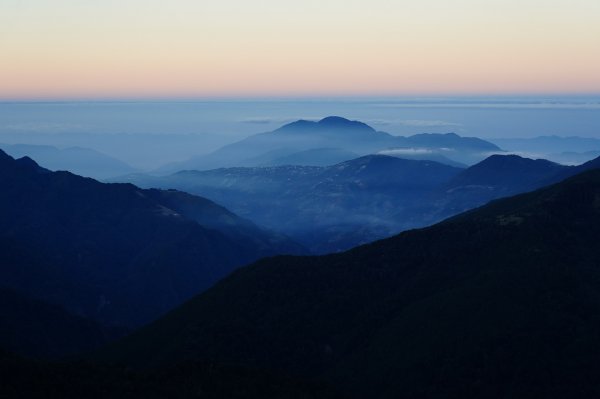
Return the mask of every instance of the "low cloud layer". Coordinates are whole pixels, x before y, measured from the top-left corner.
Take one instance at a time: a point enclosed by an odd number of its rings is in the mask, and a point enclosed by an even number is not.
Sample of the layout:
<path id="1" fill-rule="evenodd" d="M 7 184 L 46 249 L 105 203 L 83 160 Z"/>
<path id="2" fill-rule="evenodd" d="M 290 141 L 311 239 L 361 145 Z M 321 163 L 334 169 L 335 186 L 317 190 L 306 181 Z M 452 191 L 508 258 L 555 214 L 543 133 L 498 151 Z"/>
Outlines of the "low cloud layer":
<path id="1" fill-rule="evenodd" d="M 371 104 L 372 107 L 393 108 L 473 108 L 496 109 L 600 109 L 600 102 L 509 102 L 451 102 L 395 102 Z"/>
<path id="2" fill-rule="evenodd" d="M 57 133 L 74 132 L 87 130 L 86 126 L 78 124 L 45 122 L 25 122 L 23 123 L 14 123 L 0 126 L 0 129 L 5 131 L 22 132 L 47 133 Z"/>
<path id="3" fill-rule="evenodd" d="M 418 127 L 459 127 L 463 126 L 462 124 L 453 122 L 438 120 L 398 120 L 398 124 L 405 126 Z"/>
<path id="4" fill-rule="evenodd" d="M 379 152 L 379 154 L 386 155 L 396 156 L 405 155 L 415 155 L 432 154 L 435 152 L 431 149 L 423 148 L 397 148 L 399 149 L 384 150 Z"/>

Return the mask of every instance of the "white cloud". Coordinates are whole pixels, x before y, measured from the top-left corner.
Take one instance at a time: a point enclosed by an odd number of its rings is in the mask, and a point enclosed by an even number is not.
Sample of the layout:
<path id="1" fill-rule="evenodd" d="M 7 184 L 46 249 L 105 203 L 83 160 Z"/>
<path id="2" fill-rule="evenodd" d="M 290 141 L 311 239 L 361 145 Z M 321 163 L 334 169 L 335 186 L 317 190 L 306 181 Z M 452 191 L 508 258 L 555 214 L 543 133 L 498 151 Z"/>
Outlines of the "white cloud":
<path id="1" fill-rule="evenodd" d="M 434 153 L 434 151 L 430 149 L 424 148 L 400 148 L 396 149 L 385 150 L 378 152 L 378 154 L 387 155 L 397 156 L 398 155 L 413 155 L 430 154 Z"/>
<path id="2" fill-rule="evenodd" d="M 370 124 L 376 125 L 387 126 L 398 125 L 403 126 L 431 128 L 432 127 L 462 127 L 463 125 L 459 123 L 440 120 L 413 120 L 391 119 L 364 119 L 363 122 Z"/>
<path id="3" fill-rule="evenodd" d="M 268 124 L 280 122 L 278 123 L 285 122 L 285 121 L 278 118 L 266 117 L 248 117 L 250 118 L 245 118 L 240 120 L 239 122 L 243 123 L 252 124 Z"/>

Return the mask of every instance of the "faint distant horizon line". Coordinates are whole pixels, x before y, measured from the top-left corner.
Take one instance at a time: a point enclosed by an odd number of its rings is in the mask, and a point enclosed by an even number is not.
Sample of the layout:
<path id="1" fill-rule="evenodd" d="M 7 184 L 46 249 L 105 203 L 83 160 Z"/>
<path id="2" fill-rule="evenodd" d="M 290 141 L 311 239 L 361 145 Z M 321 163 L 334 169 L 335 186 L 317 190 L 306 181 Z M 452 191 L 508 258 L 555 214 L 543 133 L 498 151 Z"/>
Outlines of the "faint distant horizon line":
<path id="1" fill-rule="evenodd" d="M 413 94 L 319 94 L 312 95 L 304 94 L 276 95 L 213 95 L 181 96 L 171 95 L 159 96 L 64 96 L 0 97 L 0 103 L 139 103 L 144 102 L 151 103 L 156 102 L 185 103 L 208 102 L 267 102 L 280 101 L 285 102 L 318 101 L 353 102 L 404 101 L 409 103 L 451 100 L 478 100 L 485 99 L 489 102 L 495 100 L 507 102 L 521 100 L 538 100 L 542 99 L 553 100 L 559 99 L 566 100 L 595 100 L 600 101 L 600 91 L 596 92 L 530 93 L 467 93 Z"/>

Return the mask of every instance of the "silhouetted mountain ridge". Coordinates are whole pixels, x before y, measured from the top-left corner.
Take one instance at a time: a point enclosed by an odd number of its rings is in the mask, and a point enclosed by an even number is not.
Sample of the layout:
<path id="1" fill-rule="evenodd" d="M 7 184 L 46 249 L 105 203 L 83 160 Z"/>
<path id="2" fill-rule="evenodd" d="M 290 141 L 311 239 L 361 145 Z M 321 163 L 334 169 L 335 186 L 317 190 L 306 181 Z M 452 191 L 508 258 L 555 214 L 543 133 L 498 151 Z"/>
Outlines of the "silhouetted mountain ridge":
<path id="1" fill-rule="evenodd" d="M 0 286 L 8 287 L 29 298 L 35 298 L 62 306 L 71 313 L 104 323 L 138 326 L 153 319 L 206 288 L 236 268 L 261 257 L 284 253 L 306 253 L 302 247 L 283 236 L 265 231 L 210 201 L 175 191 L 142 190 L 130 184 L 106 184 L 64 172 L 51 172 L 40 167 L 29 158 L 15 160 L 0 151 L 0 184 L 3 190 L 0 202 Z"/>
<path id="2" fill-rule="evenodd" d="M 98 357 L 145 367 L 163 366 L 189 358 L 271 369 L 307 377 L 323 378 L 356 397 L 388 398 L 405 397 L 459 397 L 482 398 L 528 397 L 558 398 L 595 396 L 600 393 L 598 380 L 600 349 L 600 270 L 600 247 L 596 244 L 600 231 L 600 171 L 594 170 L 531 193 L 500 200 L 425 229 L 408 232 L 340 254 L 316 257 L 275 257 L 240 269 L 208 291 L 109 349 Z"/>

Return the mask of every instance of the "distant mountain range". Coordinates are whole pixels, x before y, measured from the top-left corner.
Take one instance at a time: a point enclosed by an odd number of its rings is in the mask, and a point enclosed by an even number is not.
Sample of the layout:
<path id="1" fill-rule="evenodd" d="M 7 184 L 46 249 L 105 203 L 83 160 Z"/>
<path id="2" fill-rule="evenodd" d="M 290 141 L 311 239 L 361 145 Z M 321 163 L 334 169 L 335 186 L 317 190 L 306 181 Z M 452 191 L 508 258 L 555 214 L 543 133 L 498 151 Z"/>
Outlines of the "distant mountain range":
<path id="1" fill-rule="evenodd" d="M 122 180 L 144 187 L 174 188 L 207 197 L 260 224 L 289 235 L 316 253 L 335 252 L 389 236 L 407 229 L 425 226 L 469 209 L 482 205 L 491 200 L 532 190 L 585 170 L 587 166 L 570 167 L 543 160 L 534 160 L 512 155 L 494 155 L 477 164 L 465 169 L 430 161 L 409 160 L 381 155 L 370 155 L 326 167 L 293 166 L 224 168 L 207 171 L 184 171 L 168 176 L 130 175 Z"/>
<path id="2" fill-rule="evenodd" d="M 206 171 L 184 171 L 165 177 L 138 175 L 128 176 L 125 180 L 143 187 L 175 188 L 195 194 L 200 194 L 232 209 L 237 213 L 271 229 L 283 232 L 317 253 L 338 251 L 391 235 L 405 229 L 424 225 L 431 222 L 427 215 L 416 213 L 416 208 L 421 206 L 433 189 L 440 186 L 460 173 L 461 169 L 429 161 L 416 161 L 381 155 L 369 155 L 328 167 L 288 166 L 245 168 L 229 168 Z"/>
<path id="3" fill-rule="evenodd" d="M 549 136 L 541 136 L 532 138 L 506 138 L 490 139 L 490 141 L 498 145 L 504 149 L 522 154 L 528 154 L 533 157 L 544 158 L 556 162 L 569 165 L 578 165 L 600 156 L 600 139 L 574 136 L 569 137 Z"/>
<path id="4" fill-rule="evenodd" d="M 525 157 L 542 158 L 566 165 L 577 165 L 600 156 L 600 139 L 576 137 L 543 136 L 532 138 L 505 138 L 482 140 L 477 138 L 461 137 L 453 133 L 441 134 L 418 134 L 406 137 L 379 132 L 366 124 L 338 117 L 327 117 L 319 121 L 300 120 L 283 126 L 273 132 L 258 134 L 220 148 L 218 143 L 228 143 L 232 138 L 210 134 L 187 135 L 153 134 L 123 135 L 79 134 L 31 135 L 2 134 L 11 144 L 0 144 L 0 148 L 16 158 L 28 156 L 49 170 L 67 170 L 80 175 L 101 179 L 112 179 L 135 172 L 134 168 L 119 159 L 124 159 L 149 171 L 152 165 L 171 162 L 155 171 L 159 175 L 170 174 L 182 170 L 206 170 L 224 167 L 244 166 L 248 167 L 293 165 L 306 166 L 329 166 L 370 154 L 390 155 L 406 159 L 435 161 L 452 166 L 463 167 L 476 163 L 492 154 L 514 153 Z M 62 147 L 35 144 L 53 142 Z M 172 161 L 183 159 L 195 153 L 199 154 L 185 161 Z M 22 139 L 23 144 L 13 144 Z M 129 148 L 138 148 L 134 153 Z M 116 155 L 118 159 L 105 154 Z"/>
<path id="5" fill-rule="evenodd" d="M 52 146 L 42 145 L 16 144 L 9 145 L 5 144 L 0 144 L 0 148 L 8 154 L 16 158 L 27 157 L 31 158 L 43 167 L 55 171 L 68 171 L 82 176 L 103 179 L 136 172 L 134 168 L 122 161 L 91 149 L 78 147 L 72 147 L 61 149 Z"/>
<path id="6" fill-rule="evenodd" d="M 305 249 L 284 236 L 264 230 L 206 199 L 174 191 L 143 190 L 129 184 L 105 184 L 65 172 L 52 172 L 39 166 L 29 158 L 14 159 L 0 151 L 0 184 L 2 188 L 0 222 L 0 287 L 7 288 L 26 298 L 36 299 L 60 306 L 70 313 L 106 325 L 136 327 L 152 320 L 206 288 L 238 267 L 265 256 L 286 253 L 305 253 Z"/>
<path id="7" fill-rule="evenodd" d="M 453 162 L 471 164 L 481 160 L 491 153 L 502 151 L 496 145 L 477 138 L 459 136 L 453 133 L 443 134 L 419 134 L 407 137 L 390 135 L 376 130 L 364 123 L 333 116 L 317 121 L 299 120 L 283 126 L 272 132 L 254 135 L 235 143 L 227 145 L 207 155 L 196 157 L 184 162 L 174 163 L 161 168 L 157 172 L 165 174 L 183 170 L 205 170 L 224 167 L 241 166 L 270 166 L 283 164 L 327 166 L 359 156 L 397 149 L 414 150 L 427 150 L 426 154 Z"/>
<path id="8" fill-rule="evenodd" d="M 531 193 L 500 200 L 425 229 L 412 231 L 340 254 L 317 257 L 277 257 L 240 269 L 202 295 L 98 355 L 101 359 L 143 367 L 161 367 L 192 359 L 282 371 L 299 376 L 324 379 L 352 397 L 390 398 L 405 397 L 454 397 L 485 398 L 534 397 L 555 398 L 596 396 L 599 392 L 600 324 L 600 245 L 600 171 L 594 170 Z"/>
<path id="9" fill-rule="evenodd" d="M 0 142 L 4 145 L 17 145 L 48 146 L 62 149 L 75 148 L 91 149 L 123 161 L 135 168 L 141 170 L 152 170 L 166 164 L 185 160 L 191 157 L 211 152 L 225 145 L 236 141 L 246 136 L 242 134 L 221 134 L 204 132 L 201 126 L 198 130 L 185 133 L 168 131 L 150 133 L 143 130 L 126 133 L 104 132 L 100 129 L 92 131 L 41 132 L 23 130 L 11 131 L 0 128 Z M 29 156 L 29 154 L 15 154 L 16 157 Z"/>

